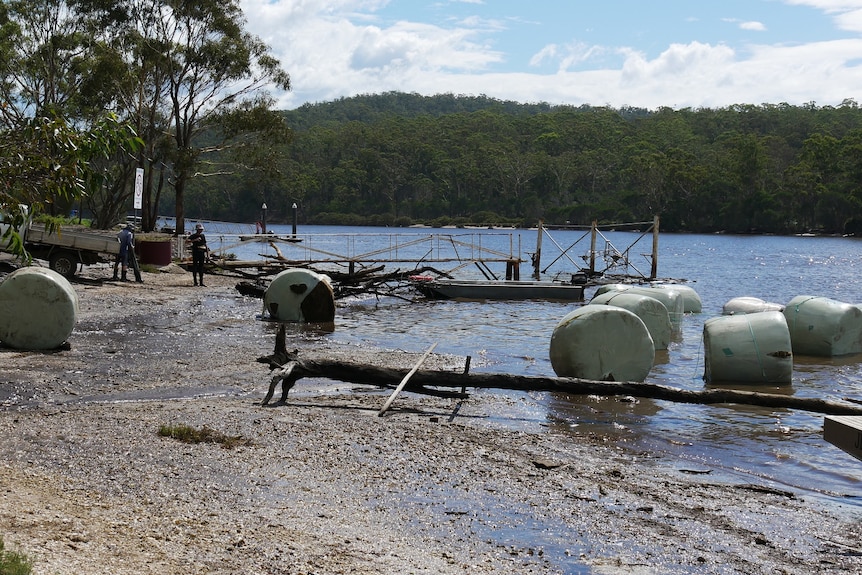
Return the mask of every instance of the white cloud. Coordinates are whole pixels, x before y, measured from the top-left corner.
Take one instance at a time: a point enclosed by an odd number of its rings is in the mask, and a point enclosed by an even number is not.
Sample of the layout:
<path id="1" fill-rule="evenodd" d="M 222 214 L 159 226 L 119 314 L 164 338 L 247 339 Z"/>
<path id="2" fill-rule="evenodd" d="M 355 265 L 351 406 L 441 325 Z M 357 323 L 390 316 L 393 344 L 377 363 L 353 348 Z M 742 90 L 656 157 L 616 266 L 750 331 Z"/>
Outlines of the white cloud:
<path id="1" fill-rule="evenodd" d="M 862 52 L 862 38 L 800 45 L 747 45 L 743 47 L 699 42 L 672 44 L 652 60 L 633 47 L 578 43 L 548 43 L 528 60 L 533 72 L 493 72 L 510 57 L 493 44 L 504 20 L 465 18 L 445 26 L 406 21 L 385 21 L 378 15 L 387 0 L 241 0 L 249 22 L 249 30 L 266 40 L 291 76 L 294 91 L 279 96 L 279 107 L 292 108 L 306 102 L 324 101 L 351 95 L 395 90 L 422 93 L 486 94 L 493 97 L 518 101 L 644 107 L 718 107 L 736 103 L 800 103 L 837 104 L 862 92 L 862 68 L 853 65 Z M 787 3 L 811 6 L 831 13 L 843 30 L 862 30 L 862 0 L 783 0 Z M 734 22 L 754 32 L 766 29 L 760 22 Z"/>
<path id="2" fill-rule="evenodd" d="M 840 29 L 853 32 L 862 32 L 862 0 L 784 0 L 787 4 L 801 6 L 806 6 L 826 12 L 833 15 L 836 24 Z"/>
<path id="3" fill-rule="evenodd" d="M 744 30 L 755 31 L 766 31 L 766 27 L 763 23 L 755 21 L 749 21 L 740 23 L 739 27 Z"/>
<path id="4" fill-rule="evenodd" d="M 271 46 L 273 53 L 291 75 L 294 91 L 283 96 L 279 105 L 293 107 L 305 101 L 320 101 L 359 93 L 395 90 L 411 91 L 417 89 L 410 83 L 422 75 L 434 76 L 479 71 L 502 60 L 503 54 L 480 41 L 489 24 L 487 20 L 472 22 L 473 26 L 459 25 L 449 28 L 414 22 L 381 23 L 374 15 L 375 10 L 386 3 L 382 0 L 337 0 L 325 2 L 310 0 L 243 0 L 243 8 L 249 21 L 249 28 Z"/>
<path id="5" fill-rule="evenodd" d="M 609 52 L 605 47 L 578 42 L 574 42 L 562 46 L 555 44 L 550 44 L 544 47 L 530 58 L 529 62 L 530 66 L 536 67 L 540 66 L 546 62 L 557 62 L 558 70 L 563 71 L 573 69 L 584 63 L 588 62 Z"/>

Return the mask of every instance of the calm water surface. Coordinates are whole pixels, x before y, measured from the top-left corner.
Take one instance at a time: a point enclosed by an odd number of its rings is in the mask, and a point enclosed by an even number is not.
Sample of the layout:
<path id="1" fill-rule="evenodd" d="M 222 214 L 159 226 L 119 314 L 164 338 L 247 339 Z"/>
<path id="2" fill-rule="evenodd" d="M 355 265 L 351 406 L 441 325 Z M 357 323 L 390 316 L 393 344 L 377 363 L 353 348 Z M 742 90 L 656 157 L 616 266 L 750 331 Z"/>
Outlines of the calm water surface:
<path id="1" fill-rule="evenodd" d="M 713 470 L 716 475 L 771 482 L 778 488 L 802 491 L 862 511 L 862 463 L 822 439 L 823 416 L 805 412 L 738 406 L 702 406 L 647 400 L 630 403 L 612 399 L 538 394 L 514 394 L 513 411 L 500 417 L 503 424 L 607 433 L 644 455 L 670 454 L 669 464 L 688 469 Z M 733 297 L 752 296 L 784 305 L 797 295 L 823 296 L 850 303 L 862 303 L 862 240 L 850 238 L 662 234 L 659 244 L 659 277 L 687 280 L 703 300 L 703 313 L 686 315 L 680 332 L 667 352 L 659 352 L 647 381 L 696 390 L 704 388 L 702 331 L 704 320 L 721 314 L 722 306 Z M 549 339 L 558 321 L 578 304 L 555 302 L 472 302 L 426 301 L 411 303 L 391 298 L 339 302 L 333 341 L 420 352 L 438 341 L 437 352 L 472 356 L 474 370 L 530 375 L 554 376 L 548 357 Z M 746 389 L 829 399 L 862 398 L 862 356 L 835 358 L 795 358 L 791 387 L 750 386 Z M 304 245 L 354 255 L 404 242 L 404 237 L 381 239 L 379 228 L 348 228 L 304 227 L 299 235 Z M 529 262 L 529 253 L 535 251 L 536 231 L 472 231 L 468 243 L 475 246 L 477 233 L 483 246 L 516 253 Z M 590 247 L 582 231 L 553 231 L 554 243 L 544 239 L 542 263 L 550 263 L 562 249 L 574 244 L 571 254 L 577 264 Z M 646 273 L 650 267 L 643 255 L 651 251 L 651 240 L 629 232 L 611 232 L 604 235 L 618 250 L 632 247 L 632 263 Z M 268 250 L 265 244 L 251 244 L 230 249 L 242 259 L 255 259 Z M 463 234 L 465 230 L 398 229 L 397 234 Z M 230 240 L 217 237 L 218 228 L 210 224 L 207 232 L 211 247 Z M 574 264 L 563 257 L 550 271 L 572 273 Z M 459 278 L 479 274 L 473 266 L 459 270 Z M 290 234 L 290 226 L 270 226 L 277 233 Z M 366 232 L 375 236 L 344 236 L 351 232 Z M 341 236 L 314 236 L 337 233 Z"/>

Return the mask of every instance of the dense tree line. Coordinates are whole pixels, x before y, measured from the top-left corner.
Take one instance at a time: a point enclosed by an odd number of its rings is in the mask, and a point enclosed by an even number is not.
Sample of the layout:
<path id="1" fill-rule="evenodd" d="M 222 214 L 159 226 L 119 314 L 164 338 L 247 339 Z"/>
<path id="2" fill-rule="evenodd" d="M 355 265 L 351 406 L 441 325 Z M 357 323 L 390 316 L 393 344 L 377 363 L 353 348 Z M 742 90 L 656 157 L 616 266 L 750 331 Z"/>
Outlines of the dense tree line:
<path id="1" fill-rule="evenodd" d="M 514 104 L 483 97 L 434 96 L 393 93 L 358 97 L 301 107 L 285 114 L 290 125 L 296 127 L 290 143 L 284 146 L 280 166 L 285 188 L 257 186 L 249 193 L 247 180 L 226 184 L 220 193 L 200 191 L 201 214 L 216 217 L 243 213 L 253 221 L 263 201 L 274 215 L 287 219 L 294 201 L 306 222 L 390 225 L 511 222 L 534 225 L 540 218 L 549 224 L 650 221 L 655 214 L 662 217 L 662 229 L 670 231 L 789 233 L 815 230 L 831 233 L 862 232 L 862 112 L 851 99 L 838 106 L 739 105 L 718 109 L 647 110 Z"/>

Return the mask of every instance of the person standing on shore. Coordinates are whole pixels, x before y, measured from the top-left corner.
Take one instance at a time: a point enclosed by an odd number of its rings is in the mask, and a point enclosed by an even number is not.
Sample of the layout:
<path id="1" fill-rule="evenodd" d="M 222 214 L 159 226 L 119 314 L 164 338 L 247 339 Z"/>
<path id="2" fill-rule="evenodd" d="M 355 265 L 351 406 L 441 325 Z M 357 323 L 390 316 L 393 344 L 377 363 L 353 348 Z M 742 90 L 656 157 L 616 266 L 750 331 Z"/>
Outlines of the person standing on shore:
<path id="1" fill-rule="evenodd" d="M 131 251 L 134 249 L 134 240 L 133 225 L 129 223 L 118 233 L 117 238 L 120 244 L 120 248 L 115 261 L 112 280 L 118 280 L 118 268 L 121 264 L 121 281 L 129 281 L 127 278 L 127 269 Z"/>
<path id="2" fill-rule="evenodd" d="M 195 286 L 204 286 L 204 264 L 208 251 L 205 235 L 203 234 L 204 228 L 202 224 L 198 223 L 195 228 L 195 233 L 191 234 L 188 239 L 191 244 L 192 256 L 192 270 Z"/>

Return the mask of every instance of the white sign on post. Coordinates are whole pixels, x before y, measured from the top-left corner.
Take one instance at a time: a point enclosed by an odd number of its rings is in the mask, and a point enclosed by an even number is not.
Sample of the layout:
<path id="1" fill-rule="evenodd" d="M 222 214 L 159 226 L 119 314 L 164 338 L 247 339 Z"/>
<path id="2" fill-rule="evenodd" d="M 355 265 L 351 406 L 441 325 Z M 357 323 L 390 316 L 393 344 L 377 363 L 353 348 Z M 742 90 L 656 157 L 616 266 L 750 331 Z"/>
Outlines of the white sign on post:
<path id="1" fill-rule="evenodd" d="M 144 172 L 143 168 L 137 168 L 135 178 L 134 201 L 134 209 L 142 209 L 143 183 L 143 178 Z"/>

